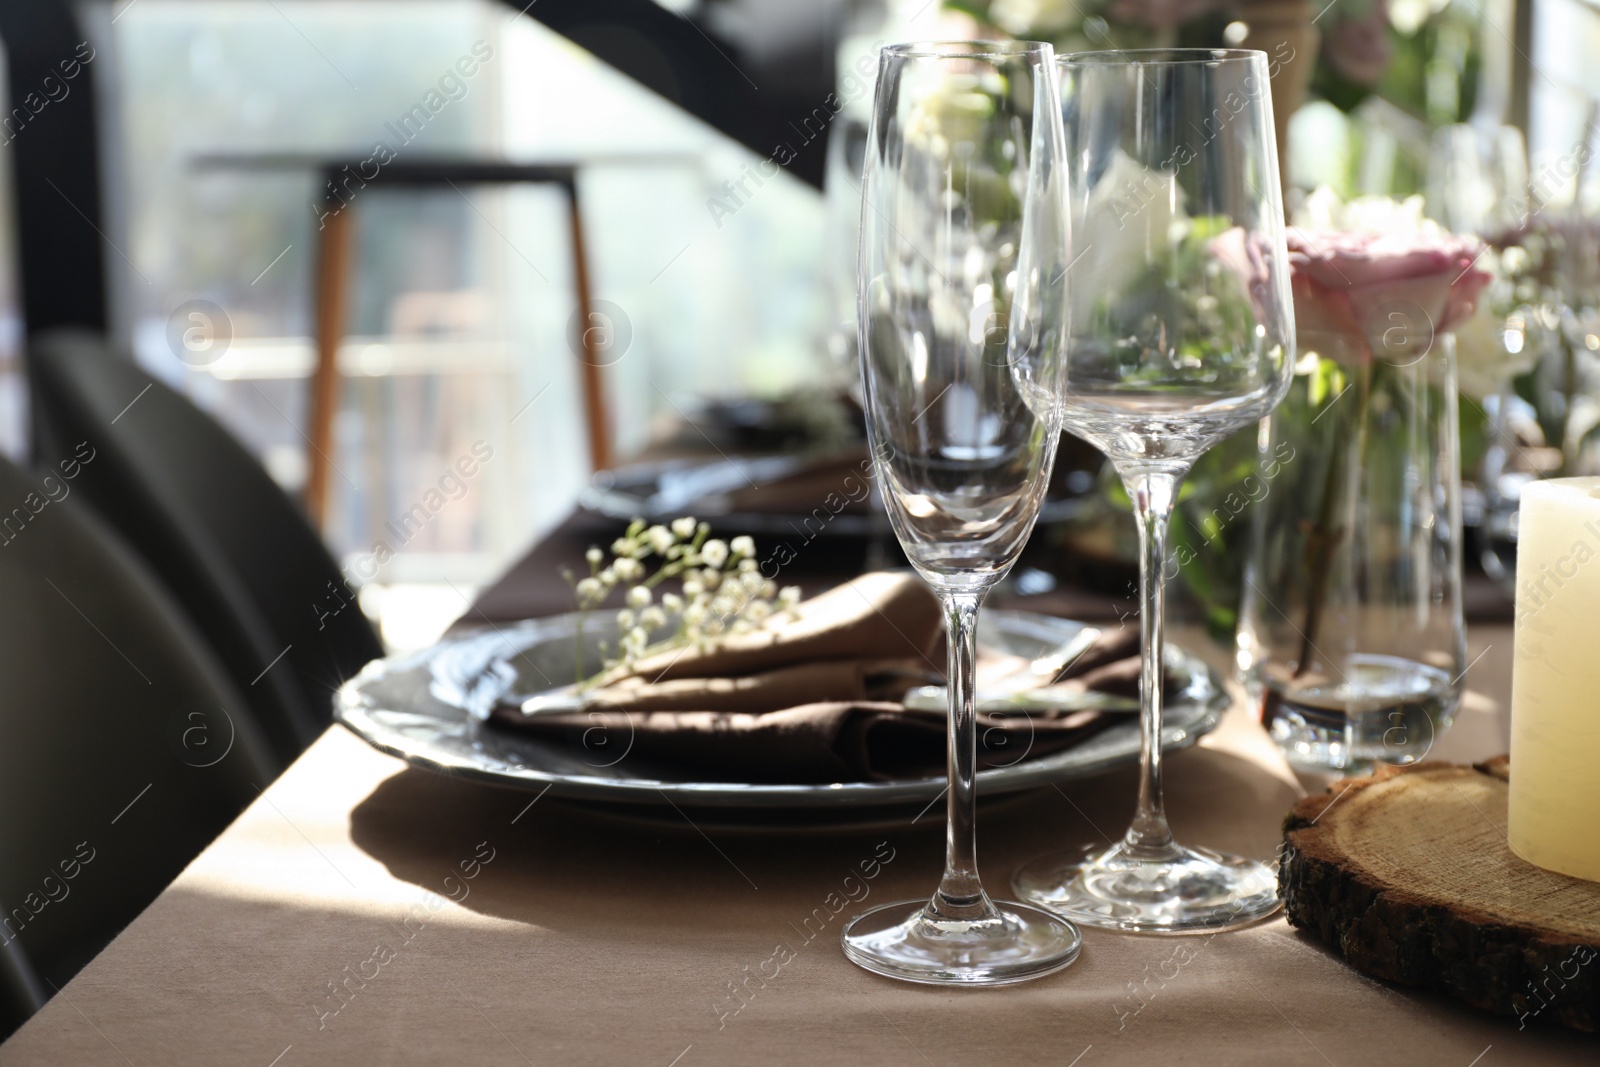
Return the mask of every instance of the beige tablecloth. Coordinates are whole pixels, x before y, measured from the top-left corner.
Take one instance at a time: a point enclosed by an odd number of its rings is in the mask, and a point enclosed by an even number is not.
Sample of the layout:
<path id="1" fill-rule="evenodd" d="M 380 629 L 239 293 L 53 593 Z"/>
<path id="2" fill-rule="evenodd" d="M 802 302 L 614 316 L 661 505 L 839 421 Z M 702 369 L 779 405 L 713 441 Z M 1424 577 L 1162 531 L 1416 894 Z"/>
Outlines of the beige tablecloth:
<path id="1" fill-rule="evenodd" d="M 1080 961 L 1055 977 L 1001 990 L 939 990 L 882 980 L 847 964 L 836 945 L 840 925 L 861 907 L 929 893 L 938 875 L 943 840 L 938 808 L 912 827 L 793 833 L 694 826 L 669 811 L 663 822 L 622 822 L 526 794 L 470 785 L 408 770 L 337 727 L 320 740 L 120 937 L 0 1050 L 0 1064 L 240 1064 L 258 1067 L 409 1063 L 694 1066 L 717 1064 L 1164 1064 L 1435 1064 L 1462 1067 L 1597 1062 L 1595 1039 L 1481 1015 L 1451 1002 L 1362 978 L 1279 918 L 1243 932 L 1174 940 L 1086 931 Z M 1241 707 L 1201 747 L 1169 761 L 1168 805 L 1183 840 L 1270 857 L 1298 785 Z M 1035 854 L 1118 834 L 1130 813 L 1134 777 L 1125 770 L 985 808 L 979 852 L 991 890 L 1002 891 L 1012 868 Z M 1473 700 L 1439 753 L 1461 759 L 1502 749 L 1510 630 L 1491 627 L 1474 634 Z M 849 878 L 876 859 L 875 879 Z"/>

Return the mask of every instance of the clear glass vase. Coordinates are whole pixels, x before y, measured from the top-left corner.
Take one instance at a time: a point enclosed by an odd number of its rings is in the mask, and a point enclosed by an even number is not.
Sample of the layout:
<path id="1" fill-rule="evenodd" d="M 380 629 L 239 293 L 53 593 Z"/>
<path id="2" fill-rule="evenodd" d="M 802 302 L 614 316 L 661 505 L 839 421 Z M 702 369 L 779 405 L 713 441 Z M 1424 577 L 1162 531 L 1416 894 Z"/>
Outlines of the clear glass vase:
<path id="1" fill-rule="evenodd" d="M 1305 337 L 1289 398 L 1259 429 L 1263 469 L 1272 477 L 1254 512 L 1237 643 L 1237 666 L 1268 730 L 1292 762 L 1306 768 L 1360 772 L 1378 763 L 1407 764 L 1423 758 L 1454 719 L 1463 692 L 1465 643 L 1461 598 L 1462 531 L 1458 417 L 1454 338 L 1443 334 L 1423 346 L 1359 358 L 1334 359 L 1318 354 L 1315 336 Z"/>

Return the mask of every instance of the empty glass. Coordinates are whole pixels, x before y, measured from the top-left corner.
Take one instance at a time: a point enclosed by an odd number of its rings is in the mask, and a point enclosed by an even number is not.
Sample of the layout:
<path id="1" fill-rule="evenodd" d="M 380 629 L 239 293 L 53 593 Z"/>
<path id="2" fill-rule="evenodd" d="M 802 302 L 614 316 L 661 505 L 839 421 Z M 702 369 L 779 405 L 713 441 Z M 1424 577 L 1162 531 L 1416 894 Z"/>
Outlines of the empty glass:
<path id="1" fill-rule="evenodd" d="M 1075 260 L 1069 278 L 1071 312 L 1064 402 L 1066 427 L 1107 453 L 1134 501 L 1141 541 L 1142 715 L 1141 781 L 1133 823 L 1122 841 L 1098 855 L 1049 857 L 1023 867 L 1013 882 L 1019 896 L 1084 924 L 1137 931 L 1174 933 L 1244 924 L 1277 908 L 1275 873 L 1265 864 L 1178 845 L 1170 834 L 1162 799 L 1163 573 L 1167 564 L 1167 526 L 1181 481 L 1199 456 L 1230 433 L 1261 419 L 1285 396 L 1293 365 L 1294 325 L 1266 57 L 1262 52 L 1181 49 L 1069 55 L 1059 61 L 1070 175 Z"/>
<path id="2" fill-rule="evenodd" d="M 1518 396 L 1512 380 L 1530 370 L 1557 338 L 1542 325 L 1544 297 L 1536 258 L 1525 245 L 1538 244 L 1536 219 L 1530 213 L 1528 161 L 1522 131 L 1510 126 L 1483 128 L 1460 123 L 1434 132 L 1428 175 L 1428 214 L 1453 233 L 1477 236 L 1492 247 L 1482 261 L 1496 277 L 1477 298 L 1485 321 L 1473 320 L 1464 326 L 1456 366 L 1464 419 L 1483 418 L 1482 456 L 1471 474 L 1477 487 L 1466 487 L 1462 510 L 1471 501 L 1479 558 L 1486 572 L 1513 591 L 1520 490 L 1537 475 L 1550 454 L 1526 440 L 1539 434 L 1532 408 Z"/>
<path id="3" fill-rule="evenodd" d="M 1455 233 L 1476 235 L 1486 240 L 1498 239 L 1526 224 L 1528 212 L 1528 163 L 1522 135 L 1519 129 L 1507 125 L 1487 130 L 1463 124 L 1439 128 L 1433 137 L 1428 170 L 1427 214 Z"/>
<path id="4" fill-rule="evenodd" d="M 975 855 L 975 630 L 980 603 L 1016 560 L 1036 520 L 1059 440 L 1067 236 L 1060 117 L 1050 45 L 1031 43 L 958 42 L 891 46 L 882 51 L 866 159 L 859 284 L 864 404 L 878 479 L 893 528 L 910 561 L 942 602 L 947 622 L 950 708 L 947 858 L 945 872 L 931 900 L 888 904 L 855 918 L 842 933 L 845 955 L 867 970 L 910 981 L 975 985 L 1015 982 L 1050 973 L 1073 962 L 1081 939 L 1071 924 L 1039 908 L 990 901 L 980 884 Z"/>

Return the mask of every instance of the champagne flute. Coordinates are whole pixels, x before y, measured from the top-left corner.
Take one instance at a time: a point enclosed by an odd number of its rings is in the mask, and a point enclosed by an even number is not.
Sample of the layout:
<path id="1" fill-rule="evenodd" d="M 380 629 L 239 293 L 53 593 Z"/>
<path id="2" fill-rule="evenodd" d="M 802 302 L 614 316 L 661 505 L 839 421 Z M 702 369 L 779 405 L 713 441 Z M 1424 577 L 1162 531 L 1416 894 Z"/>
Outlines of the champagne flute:
<path id="1" fill-rule="evenodd" d="M 1064 402 L 1066 427 L 1107 453 L 1134 502 L 1141 543 L 1142 741 L 1137 811 L 1123 841 L 1096 855 L 1050 857 L 1028 864 L 1013 879 L 1018 896 L 1083 924 L 1141 932 L 1174 933 L 1243 925 L 1278 908 L 1274 872 L 1267 865 L 1175 843 L 1166 820 L 1162 791 L 1163 576 L 1168 563 L 1166 532 L 1180 484 L 1196 459 L 1221 438 L 1266 416 L 1285 395 L 1293 372 L 1294 324 L 1266 55 L 1256 51 L 1175 49 L 1074 54 L 1059 60 L 1075 244 Z"/>
<path id="2" fill-rule="evenodd" d="M 950 715 L 947 855 L 944 875 L 932 899 L 884 905 L 855 918 L 841 934 L 846 957 L 874 973 L 923 983 L 989 985 L 1026 980 L 1056 971 L 1076 959 L 1081 937 L 1069 922 L 1038 908 L 989 900 L 976 866 L 974 657 L 977 615 L 984 596 L 1009 570 L 1026 542 L 1043 498 L 1060 433 L 1067 233 L 1059 100 L 1051 46 L 1027 42 L 941 42 L 891 46 L 882 50 L 865 168 L 858 285 L 865 412 L 878 480 L 891 524 L 911 563 L 941 601 L 947 625 Z"/>

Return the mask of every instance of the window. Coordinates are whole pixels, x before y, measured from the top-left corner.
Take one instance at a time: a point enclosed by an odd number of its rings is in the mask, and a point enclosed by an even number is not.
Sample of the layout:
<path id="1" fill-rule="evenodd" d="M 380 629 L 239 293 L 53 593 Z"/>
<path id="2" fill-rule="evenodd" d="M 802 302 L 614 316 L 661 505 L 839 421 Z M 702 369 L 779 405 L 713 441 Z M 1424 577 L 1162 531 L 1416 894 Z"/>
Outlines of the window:
<path id="1" fill-rule="evenodd" d="M 487 0 L 413 3 L 141 0 L 106 25 L 115 58 L 114 103 L 106 127 L 127 261 L 111 255 L 118 321 L 141 361 L 228 424 L 291 492 L 304 484 L 317 225 L 315 160 L 371 158 L 378 143 L 406 159 L 468 156 L 578 162 L 593 293 L 613 311 L 621 356 L 606 370 L 618 454 L 638 451 L 663 419 L 690 412 L 694 396 L 779 391 L 823 372 L 822 197 L 785 173 L 763 178 L 758 158 L 527 17 Z M 467 593 L 568 512 L 589 474 L 570 324 L 574 316 L 564 199 L 549 187 L 464 187 L 411 191 L 377 188 L 355 194 L 355 289 L 340 364 L 344 377 L 325 534 L 338 553 L 356 559 L 382 540 L 398 553 L 380 583 L 446 583 Z M 475 447 L 494 456 L 422 526 L 399 522 Z"/>

